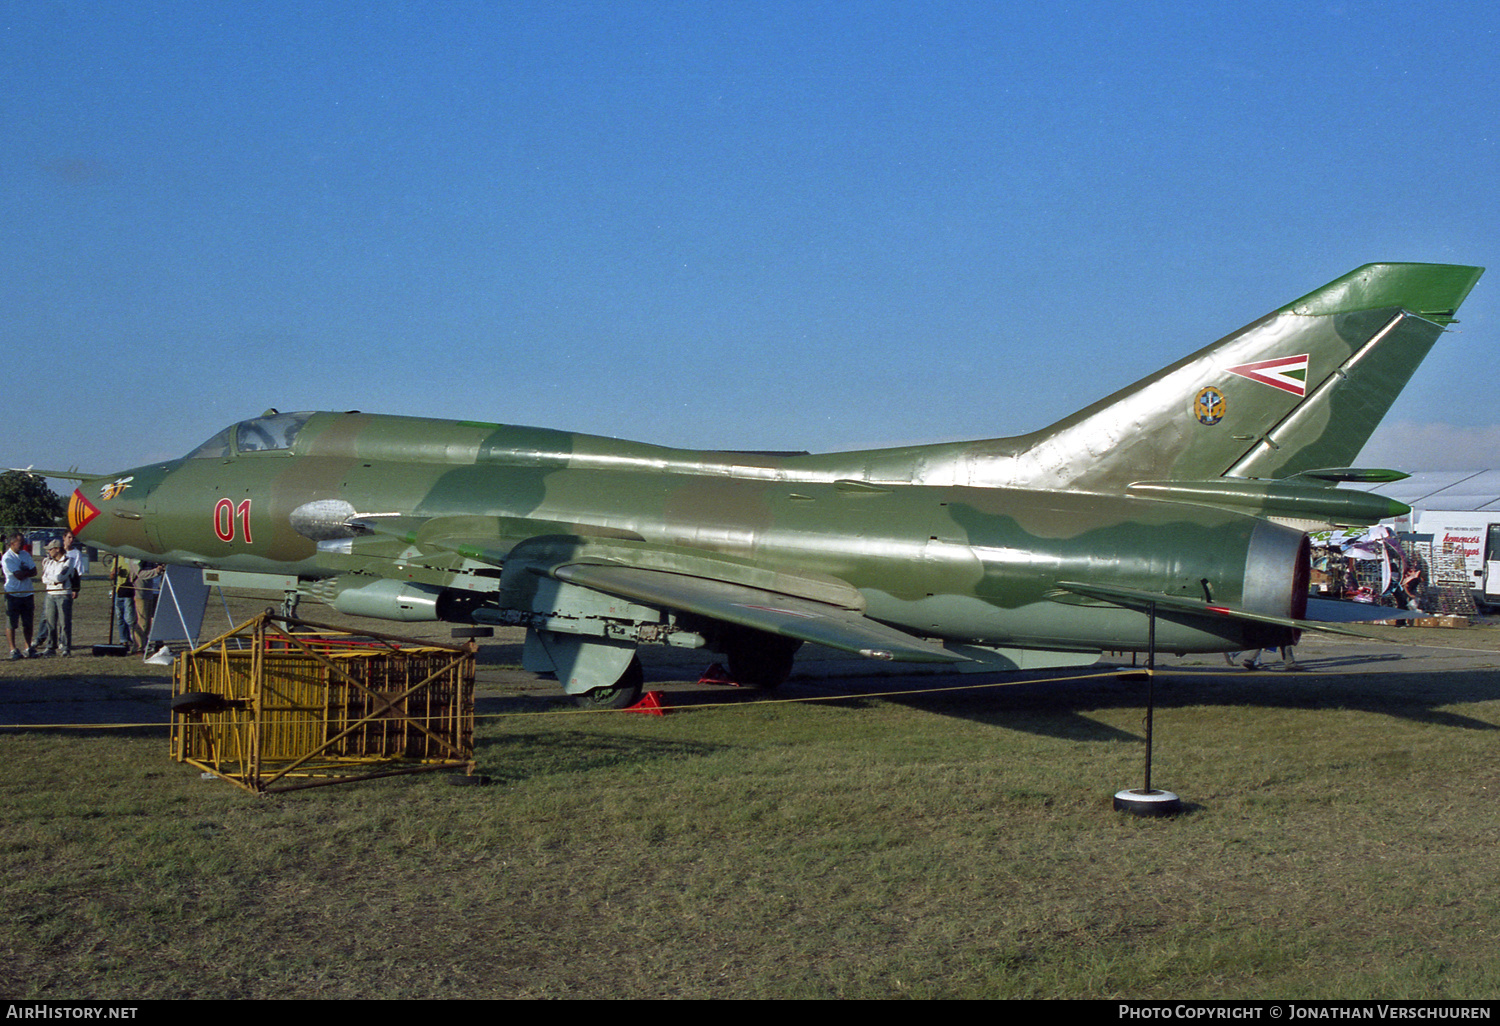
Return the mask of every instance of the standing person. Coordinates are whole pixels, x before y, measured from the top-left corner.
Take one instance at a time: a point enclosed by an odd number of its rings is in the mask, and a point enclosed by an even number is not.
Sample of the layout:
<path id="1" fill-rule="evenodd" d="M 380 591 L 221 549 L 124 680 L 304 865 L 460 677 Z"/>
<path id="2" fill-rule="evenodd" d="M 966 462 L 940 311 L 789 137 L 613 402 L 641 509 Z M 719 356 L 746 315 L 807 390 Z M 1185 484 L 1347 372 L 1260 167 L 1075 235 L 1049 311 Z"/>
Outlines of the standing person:
<path id="1" fill-rule="evenodd" d="M 42 579 L 45 591 L 42 627 L 37 641 L 42 645 L 41 655 L 51 655 L 60 650 L 62 656 L 71 655 L 71 610 L 77 587 L 75 568 L 64 554 L 63 543 L 55 539 L 47 544 L 47 554 L 42 567 Z"/>
<path id="2" fill-rule="evenodd" d="M 71 597 L 65 608 L 66 632 L 70 647 L 72 639 L 71 628 L 73 602 L 77 600 L 81 587 L 81 582 L 84 576 L 89 573 L 90 563 L 87 551 L 84 547 L 78 544 L 72 532 L 67 530 L 62 537 L 63 554 L 73 568 L 74 572 L 72 583 Z"/>
<path id="3" fill-rule="evenodd" d="M 127 654 L 132 653 L 132 633 L 136 623 L 134 597 L 135 593 L 134 576 L 136 569 L 131 562 L 118 554 L 112 557 L 111 569 L 112 605 L 112 618 L 114 626 L 118 629 L 120 642 L 125 645 Z"/>
<path id="4" fill-rule="evenodd" d="M 72 602 L 77 599 L 82 578 L 89 570 L 89 561 L 86 551 L 78 545 L 71 531 L 65 531 L 60 544 L 63 555 L 74 569 L 69 599 L 64 610 L 64 617 L 67 627 L 67 643 L 64 647 L 71 648 L 71 630 Z M 44 603 L 42 619 L 36 630 L 35 647 L 44 655 L 56 651 L 59 645 L 47 615 L 47 609 Z M 56 542 L 51 540 L 45 547 L 49 555 Z M 46 570 L 45 561 L 41 571 L 45 582 Z"/>
<path id="5" fill-rule="evenodd" d="M 34 617 L 34 603 L 32 578 L 36 576 L 37 570 L 34 560 L 25 549 L 25 535 L 18 531 L 9 537 L 4 555 L 0 560 L 0 568 L 3 572 L 6 609 L 6 636 L 10 651 L 9 658 L 13 660 L 35 656 L 32 640 Z M 18 624 L 22 629 L 25 651 L 17 647 L 15 633 Z"/>
<path id="6" fill-rule="evenodd" d="M 72 532 L 68 531 L 63 534 L 62 541 L 64 555 L 74 567 L 79 581 L 90 571 L 90 562 L 86 549 L 78 544 Z"/>
<path id="7" fill-rule="evenodd" d="M 141 560 L 138 569 L 134 576 L 134 595 L 136 618 L 136 648 L 144 653 L 147 645 L 158 599 L 157 586 L 157 578 L 166 571 L 163 565 Z"/>

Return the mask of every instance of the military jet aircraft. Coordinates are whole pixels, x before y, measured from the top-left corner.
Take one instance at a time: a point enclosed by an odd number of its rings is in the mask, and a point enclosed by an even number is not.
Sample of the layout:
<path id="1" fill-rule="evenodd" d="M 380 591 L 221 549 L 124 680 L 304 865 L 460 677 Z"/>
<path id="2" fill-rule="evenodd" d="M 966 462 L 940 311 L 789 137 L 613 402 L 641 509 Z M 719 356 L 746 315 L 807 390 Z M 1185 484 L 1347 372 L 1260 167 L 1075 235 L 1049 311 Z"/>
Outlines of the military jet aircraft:
<path id="1" fill-rule="evenodd" d="M 1483 271 L 1472 266 L 1394 263 L 1364 266 L 1046 429 L 1018 437 L 828 454 L 691 451 L 531 427 L 355 413 L 270 411 L 224 429 L 182 458 L 97 477 L 39 472 L 83 481 L 69 501 L 69 527 L 87 543 L 134 558 L 263 575 L 346 613 L 392 620 L 526 627 L 525 666 L 556 673 L 566 691 L 600 707 L 629 704 L 642 689 L 638 644 L 657 643 L 721 652 L 738 682 L 770 688 L 784 680 L 803 641 L 871 657 L 1023 669 L 1086 665 L 1104 651 L 1221 651 L 1283 645 L 1308 626 L 1308 530 L 1313 526 L 1365 524 L 1405 511 L 1398 502 L 1336 485 L 1403 476 L 1349 465 Z"/>

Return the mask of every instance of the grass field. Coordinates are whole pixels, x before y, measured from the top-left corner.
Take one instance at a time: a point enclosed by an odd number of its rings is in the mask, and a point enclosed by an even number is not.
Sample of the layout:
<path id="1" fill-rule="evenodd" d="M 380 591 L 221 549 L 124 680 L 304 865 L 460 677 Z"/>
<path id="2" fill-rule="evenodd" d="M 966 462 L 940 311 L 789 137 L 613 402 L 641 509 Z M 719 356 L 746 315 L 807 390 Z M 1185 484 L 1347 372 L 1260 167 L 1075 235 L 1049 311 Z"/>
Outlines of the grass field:
<path id="1" fill-rule="evenodd" d="M 1139 820 L 1111 811 L 1110 795 L 1141 780 L 1142 685 L 1106 675 L 1068 682 L 900 694 L 910 679 L 848 679 L 815 662 L 780 695 L 827 701 L 759 704 L 753 694 L 680 687 L 672 716 L 580 715 L 501 668 L 509 649 L 486 650 L 477 759 L 492 786 L 457 788 L 425 775 L 257 798 L 169 761 L 162 731 L 54 728 L 0 733 L 0 993 L 11 998 L 328 997 L 859 997 L 1488 998 L 1498 993 L 1500 658 L 1471 657 L 1463 667 L 1336 640 L 1298 650 L 1313 672 L 1245 675 L 1204 658 L 1158 677 L 1156 783 L 1181 793 L 1190 811 L 1176 820 Z M 123 659 L 10 663 L 0 677 L 0 719 L 50 697 L 94 709 L 160 690 L 166 671 Z M 1442 641 L 1496 650 L 1494 631 L 1448 631 Z M 696 679 L 657 665 L 655 680 Z"/>

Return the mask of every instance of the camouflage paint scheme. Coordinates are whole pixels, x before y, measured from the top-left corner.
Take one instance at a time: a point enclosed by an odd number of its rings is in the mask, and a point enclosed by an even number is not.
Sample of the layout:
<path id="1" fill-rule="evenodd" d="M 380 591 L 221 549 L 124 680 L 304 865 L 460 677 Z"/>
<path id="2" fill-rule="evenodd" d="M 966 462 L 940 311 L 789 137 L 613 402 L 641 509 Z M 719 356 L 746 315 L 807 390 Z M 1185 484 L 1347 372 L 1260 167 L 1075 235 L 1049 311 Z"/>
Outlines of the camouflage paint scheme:
<path id="1" fill-rule="evenodd" d="M 1306 535 L 1313 525 L 1370 523 L 1405 510 L 1397 502 L 1334 485 L 1398 475 L 1348 467 L 1483 271 L 1453 265 L 1369 264 L 1044 430 L 1013 438 L 820 455 L 700 452 L 538 428 L 352 413 L 268 414 L 228 428 L 186 457 L 85 481 L 72 497 L 69 524 L 85 542 L 138 559 L 297 577 L 300 592 L 351 613 L 391 619 L 527 625 L 527 667 L 557 672 L 567 691 L 617 705 L 639 692 L 638 643 L 668 643 L 725 652 L 742 681 L 772 686 L 787 675 L 797 645 L 808 640 L 873 657 L 1027 668 L 1090 663 L 1100 651 L 1144 651 L 1153 615 L 1157 647 L 1173 651 L 1231 650 L 1287 643 L 1306 622 Z"/>

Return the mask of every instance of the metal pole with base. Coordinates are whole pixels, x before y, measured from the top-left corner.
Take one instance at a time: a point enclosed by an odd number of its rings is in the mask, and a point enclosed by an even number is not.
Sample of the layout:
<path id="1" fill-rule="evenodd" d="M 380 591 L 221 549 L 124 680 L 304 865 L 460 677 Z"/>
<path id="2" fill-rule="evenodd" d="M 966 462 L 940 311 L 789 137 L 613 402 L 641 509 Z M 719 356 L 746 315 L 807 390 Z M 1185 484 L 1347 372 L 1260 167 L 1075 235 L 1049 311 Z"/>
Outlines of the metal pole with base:
<path id="1" fill-rule="evenodd" d="M 1148 644 L 1146 670 L 1148 689 L 1146 710 L 1144 784 L 1140 790 L 1121 790 L 1114 795 L 1113 809 L 1141 816 L 1167 816 L 1179 814 L 1182 810 L 1181 798 L 1171 792 L 1153 789 L 1151 777 L 1153 745 L 1154 703 L 1154 673 L 1156 606 L 1154 602 L 1148 604 Z"/>
<path id="2" fill-rule="evenodd" d="M 119 575 L 118 570 L 120 557 L 116 555 L 111 568 L 111 595 L 108 615 L 109 619 L 108 644 L 94 644 L 92 650 L 93 656 L 125 656 L 129 651 L 128 637 L 123 644 L 115 644 L 114 639 L 114 630 L 118 612 Z"/>

